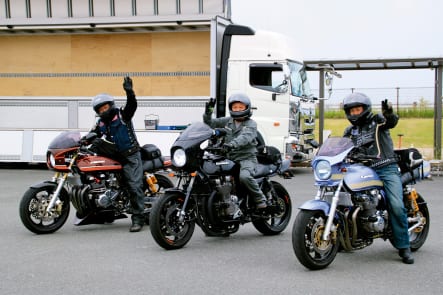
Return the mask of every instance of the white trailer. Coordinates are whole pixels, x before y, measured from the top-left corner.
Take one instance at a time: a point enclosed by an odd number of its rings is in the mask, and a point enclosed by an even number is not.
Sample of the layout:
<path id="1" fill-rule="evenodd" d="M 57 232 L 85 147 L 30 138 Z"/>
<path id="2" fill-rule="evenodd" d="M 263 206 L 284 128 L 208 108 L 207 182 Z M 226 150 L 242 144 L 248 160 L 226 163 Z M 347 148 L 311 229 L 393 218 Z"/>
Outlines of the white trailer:
<path id="1" fill-rule="evenodd" d="M 308 81 L 301 57 L 296 53 L 296 49 L 286 37 L 277 33 L 255 31 L 248 27 L 232 24 L 228 19 L 217 17 L 211 21 L 210 30 L 210 97 L 217 98 L 216 113 L 218 117 L 227 115 L 227 97 L 234 92 L 244 92 L 250 97 L 254 111 L 253 118 L 257 121 L 259 131 L 267 145 L 276 146 L 286 157 L 291 159 L 294 165 L 310 160 L 314 150 L 315 103 L 311 95 Z M 0 162 L 46 162 L 46 146 L 57 134 L 65 130 L 74 129 L 86 133 L 95 122 L 90 102 L 92 97 L 38 97 L 34 96 L 12 97 L 2 96 L 0 100 Z M 189 123 L 201 120 L 205 103 L 209 97 L 203 96 L 142 96 L 137 90 L 140 85 L 134 84 L 139 104 L 133 120 L 140 143 L 153 143 L 158 145 L 164 155 L 169 157 L 169 148 L 181 130 Z M 116 97 L 117 105 L 124 103 L 125 97 Z"/>

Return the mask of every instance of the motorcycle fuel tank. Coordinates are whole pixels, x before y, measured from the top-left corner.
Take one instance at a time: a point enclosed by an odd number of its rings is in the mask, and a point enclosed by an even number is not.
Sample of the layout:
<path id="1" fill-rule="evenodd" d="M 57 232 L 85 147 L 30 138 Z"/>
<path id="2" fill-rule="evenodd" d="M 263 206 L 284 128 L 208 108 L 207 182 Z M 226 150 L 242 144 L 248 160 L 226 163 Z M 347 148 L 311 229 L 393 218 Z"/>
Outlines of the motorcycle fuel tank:
<path id="1" fill-rule="evenodd" d="M 232 161 L 225 159 L 226 160 L 218 161 L 206 161 L 203 163 L 203 167 L 202 167 L 204 172 L 210 175 L 215 174 L 229 175 L 235 165 L 236 164 Z"/>
<path id="2" fill-rule="evenodd" d="M 368 167 L 361 165 L 354 165 L 356 166 L 351 166 L 347 168 L 346 174 L 344 176 L 344 182 L 347 187 L 353 191 L 360 191 L 369 189 L 374 188 L 382 188 L 383 184 L 376 172 L 372 169 Z"/>
<path id="3" fill-rule="evenodd" d="M 119 162 L 106 157 L 100 156 L 89 156 L 78 160 L 77 165 L 81 171 L 86 172 L 101 170 L 104 171 L 117 170 L 121 170 L 122 168 L 121 164 Z"/>

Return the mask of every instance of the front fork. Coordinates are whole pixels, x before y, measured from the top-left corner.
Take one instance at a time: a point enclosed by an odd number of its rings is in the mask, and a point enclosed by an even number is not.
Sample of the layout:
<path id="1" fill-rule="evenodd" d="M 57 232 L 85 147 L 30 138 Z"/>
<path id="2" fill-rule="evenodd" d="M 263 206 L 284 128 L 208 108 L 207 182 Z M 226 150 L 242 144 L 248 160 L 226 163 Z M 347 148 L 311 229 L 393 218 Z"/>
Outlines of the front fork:
<path id="1" fill-rule="evenodd" d="M 186 213 L 186 208 L 190 198 L 192 189 L 195 181 L 196 175 L 197 177 L 197 172 L 193 172 L 192 174 L 191 172 L 191 179 L 189 183 L 186 188 L 186 191 L 185 200 L 182 208 L 178 214 L 179 214 L 179 222 L 184 222 L 185 217 Z"/>
<path id="2" fill-rule="evenodd" d="M 53 195 L 47 208 L 46 211 L 49 214 L 51 214 L 51 210 L 52 210 L 59 199 L 59 196 L 62 189 L 68 177 L 69 173 L 62 173 L 56 172 L 56 173 L 53 178 L 54 180 L 58 182 L 57 188 Z M 72 168 L 79 154 L 75 154 L 70 161 L 68 168 L 72 173 Z"/>
<path id="3" fill-rule="evenodd" d="M 332 198 L 332 200 L 330 208 L 329 213 L 324 231 L 322 235 L 322 240 L 326 241 L 330 239 L 329 238 L 336 210 L 339 199 L 339 195 L 343 185 L 343 179 L 342 179 L 339 184 Z"/>
<path id="4" fill-rule="evenodd" d="M 52 210 L 56 204 L 59 199 L 59 197 L 61 190 L 62 190 L 68 176 L 68 173 L 61 173 L 57 172 L 53 178 L 55 182 L 56 180 L 58 184 L 56 190 L 53 194 L 49 203 L 49 204 L 46 209 L 46 212 L 50 215 Z"/>

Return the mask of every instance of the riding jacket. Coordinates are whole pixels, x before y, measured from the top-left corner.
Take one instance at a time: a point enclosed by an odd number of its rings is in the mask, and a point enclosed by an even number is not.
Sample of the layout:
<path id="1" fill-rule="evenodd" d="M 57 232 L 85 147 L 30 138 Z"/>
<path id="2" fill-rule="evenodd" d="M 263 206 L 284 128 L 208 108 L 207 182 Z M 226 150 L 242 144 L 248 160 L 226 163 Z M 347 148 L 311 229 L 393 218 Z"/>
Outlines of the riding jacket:
<path id="1" fill-rule="evenodd" d="M 373 161 L 371 165 L 372 168 L 380 168 L 393 163 L 397 163 L 397 158 L 394 152 L 392 138 L 391 138 L 389 129 L 393 128 L 397 125 L 399 118 L 396 114 L 392 113 L 392 114 L 384 116 L 385 120 L 384 124 L 378 126 L 378 131 L 377 128 L 376 115 L 371 114 L 363 125 L 352 125 L 347 127 L 344 132 L 344 137 L 348 137 L 352 139 L 355 146 L 359 147 L 365 154 L 373 156 L 378 156 L 378 159 Z M 378 132 L 378 145 L 377 143 L 376 136 Z"/>
<path id="2" fill-rule="evenodd" d="M 210 115 L 204 114 L 203 119 L 206 124 L 213 128 L 224 128 L 228 132 L 225 136 L 225 142 L 231 144 L 234 148 L 228 153 L 228 158 L 234 161 L 248 160 L 251 159 L 256 158 L 257 150 L 257 125 L 255 121 L 248 118 L 243 121 L 236 123 L 232 117 L 228 117 L 214 118 Z"/>
<path id="3" fill-rule="evenodd" d="M 100 118 L 97 120 L 96 124 L 91 131 L 97 133 L 99 138 L 105 135 L 107 141 L 114 143 L 118 152 L 125 157 L 135 153 L 140 149 L 133 125 L 132 120 L 131 120 L 137 108 L 137 101 L 134 94 L 127 94 L 127 101 L 125 106 L 119 109 L 116 109 L 115 114 L 109 122 L 106 122 Z"/>

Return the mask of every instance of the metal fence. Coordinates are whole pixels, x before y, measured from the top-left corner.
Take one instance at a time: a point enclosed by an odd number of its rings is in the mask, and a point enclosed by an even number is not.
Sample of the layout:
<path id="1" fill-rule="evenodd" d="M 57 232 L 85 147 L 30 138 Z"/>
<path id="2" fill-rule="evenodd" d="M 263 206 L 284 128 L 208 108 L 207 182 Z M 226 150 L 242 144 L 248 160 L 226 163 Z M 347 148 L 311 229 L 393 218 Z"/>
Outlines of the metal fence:
<path id="1" fill-rule="evenodd" d="M 400 108 L 413 108 L 415 107 L 424 109 L 433 108 L 434 106 L 434 87 L 380 87 L 378 88 L 333 88 L 331 93 L 326 92 L 325 97 L 325 110 L 331 110 L 340 109 L 344 97 L 353 92 L 360 92 L 364 93 L 370 97 L 375 109 L 380 105 L 382 100 L 388 99 L 397 110 Z M 319 96 L 319 89 L 312 89 L 314 96 Z"/>

